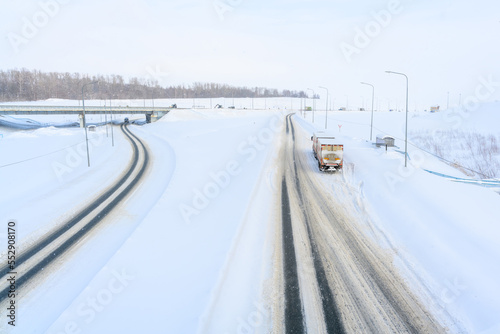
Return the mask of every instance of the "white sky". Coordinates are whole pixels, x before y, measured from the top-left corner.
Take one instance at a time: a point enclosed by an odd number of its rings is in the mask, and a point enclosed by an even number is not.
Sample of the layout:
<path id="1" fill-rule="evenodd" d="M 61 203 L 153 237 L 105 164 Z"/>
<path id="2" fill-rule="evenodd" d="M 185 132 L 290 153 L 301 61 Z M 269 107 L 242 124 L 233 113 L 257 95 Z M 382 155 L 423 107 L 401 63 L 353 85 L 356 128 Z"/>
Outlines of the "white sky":
<path id="1" fill-rule="evenodd" d="M 367 107 L 371 92 L 370 87 L 360 85 L 360 80 L 375 84 L 377 99 L 381 105 L 402 106 L 405 98 L 405 78 L 387 74 L 385 70 L 404 72 L 410 79 L 410 108 L 428 109 L 430 105 L 439 104 L 444 108 L 447 103 L 447 92 L 450 92 L 450 107 L 458 103 L 460 93 L 463 100 L 474 95 L 482 77 L 499 83 L 489 95 L 486 89 L 480 89 L 480 98 L 488 101 L 500 99 L 500 3 L 496 0 L 399 0 L 392 1 L 380 0 L 285 0 L 150 0 L 142 1 L 120 0 L 99 1 L 91 0 L 0 0 L 0 30 L 3 37 L 0 41 L 0 69 L 24 68 L 51 71 L 96 74 L 116 74 L 157 79 L 162 85 L 215 82 L 246 86 L 263 86 L 271 88 L 302 90 L 312 88 L 325 95 L 317 86 L 328 86 L 336 107 L 343 105 L 361 105 L 363 97 Z M 399 10 L 391 15 L 384 27 L 378 25 L 373 13 L 388 10 L 393 2 Z M 359 29 L 364 31 L 370 27 L 374 29 L 367 46 L 353 43 Z M 340 48 L 347 43 L 359 49 L 349 63 Z M 221 17 L 215 8 L 217 4 L 229 9 Z M 52 4 L 50 15 L 45 14 L 41 4 Z M 32 24 L 39 25 L 34 31 L 25 27 Z"/>

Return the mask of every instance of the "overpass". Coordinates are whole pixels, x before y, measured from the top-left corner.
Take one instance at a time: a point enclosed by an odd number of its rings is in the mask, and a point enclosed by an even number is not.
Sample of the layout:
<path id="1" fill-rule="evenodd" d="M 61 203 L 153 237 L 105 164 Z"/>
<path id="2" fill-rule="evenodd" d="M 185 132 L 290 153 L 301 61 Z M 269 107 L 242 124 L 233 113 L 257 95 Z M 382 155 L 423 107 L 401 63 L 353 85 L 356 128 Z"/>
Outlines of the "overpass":
<path id="1" fill-rule="evenodd" d="M 80 121 L 82 125 L 83 113 L 83 106 L 32 106 L 0 105 L 0 115 L 69 115 L 80 115 Z M 169 112 L 171 108 L 159 107 L 121 107 L 117 106 L 113 107 L 91 106 L 85 106 L 85 114 L 144 114 L 146 118 L 147 124 L 162 117 Z"/>
<path id="2" fill-rule="evenodd" d="M 52 115 L 83 114 L 83 106 L 32 106 L 0 105 L 0 115 Z M 107 114 L 111 113 L 116 114 L 138 114 L 153 115 L 154 113 L 165 114 L 169 112 L 171 108 L 159 107 L 107 107 L 85 106 L 85 114 Z"/>

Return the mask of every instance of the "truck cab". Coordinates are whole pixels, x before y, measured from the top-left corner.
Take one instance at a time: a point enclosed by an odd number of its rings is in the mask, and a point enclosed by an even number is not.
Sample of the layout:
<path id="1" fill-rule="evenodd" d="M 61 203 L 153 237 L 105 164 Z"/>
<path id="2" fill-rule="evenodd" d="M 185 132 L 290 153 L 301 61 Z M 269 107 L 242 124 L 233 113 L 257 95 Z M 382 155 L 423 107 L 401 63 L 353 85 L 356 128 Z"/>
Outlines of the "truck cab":
<path id="1" fill-rule="evenodd" d="M 314 156 L 318 162 L 318 167 L 320 171 L 325 171 L 329 170 L 332 171 L 341 170 L 343 167 L 343 146 L 331 133 L 320 131 L 315 133 L 311 138 L 313 145 L 312 147 Z"/>

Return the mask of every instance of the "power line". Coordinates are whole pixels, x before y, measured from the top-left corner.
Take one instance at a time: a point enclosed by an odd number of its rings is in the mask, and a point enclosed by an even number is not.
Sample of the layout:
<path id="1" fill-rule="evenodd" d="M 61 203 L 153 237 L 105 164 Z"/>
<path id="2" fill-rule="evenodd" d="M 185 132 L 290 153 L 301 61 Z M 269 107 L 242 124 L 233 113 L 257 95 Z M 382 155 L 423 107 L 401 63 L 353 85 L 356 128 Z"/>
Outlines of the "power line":
<path id="1" fill-rule="evenodd" d="M 84 143 L 84 141 L 81 142 L 67 147 L 42 155 L 30 158 L 20 161 L 4 165 L 1 165 L 0 168 L 2 168 L 18 164 L 29 161 L 33 160 L 50 155 L 67 149 L 78 145 L 82 143 Z"/>

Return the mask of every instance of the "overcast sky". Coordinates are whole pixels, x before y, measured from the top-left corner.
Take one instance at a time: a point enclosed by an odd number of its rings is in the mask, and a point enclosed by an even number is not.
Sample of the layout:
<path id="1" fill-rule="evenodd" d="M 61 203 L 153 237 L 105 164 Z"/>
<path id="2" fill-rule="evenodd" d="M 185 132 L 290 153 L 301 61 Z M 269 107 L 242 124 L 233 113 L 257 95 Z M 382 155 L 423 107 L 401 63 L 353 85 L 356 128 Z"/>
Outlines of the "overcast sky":
<path id="1" fill-rule="evenodd" d="M 496 0 L 412 0 L 391 1 L 367 0 L 162 0 L 133 1 L 129 0 L 45 0 L 29 1 L 1 0 L 0 27 L 2 38 L 0 42 L 0 69 L 24 68 L 51 71 L 96 74 L 116 74 L 156 79 L 163 85 L 215 82 L 237 85 L 299 90 L 314 89 L 318 93 L 325 93 L 318 86 L 328 87 L 337 107 L 347 104 L 360 106 L 363 97 L 367 105 L 371 94 L 370 87 L 361 85 L 360 80 L 374 84 L 379 104 L 403 104 L 405 96 L 405 77 L 386 74 L 385 70 L 403 72 L 409 76 L 411 108 L 427 109 L 436 103 L 446 107 L 448 92 L 451 106 L 459 103 L 459 93 L 463 99 L 474 97 L 483 100 L 500 100 L 500 56 L 500 3 Z"/>

